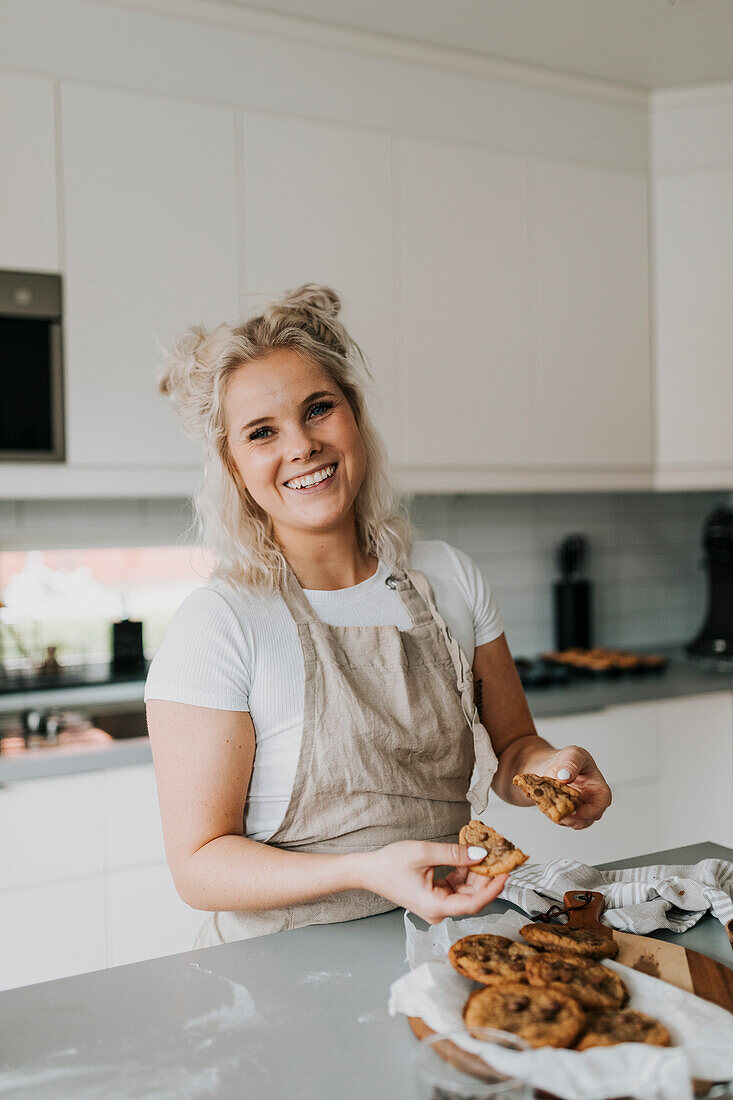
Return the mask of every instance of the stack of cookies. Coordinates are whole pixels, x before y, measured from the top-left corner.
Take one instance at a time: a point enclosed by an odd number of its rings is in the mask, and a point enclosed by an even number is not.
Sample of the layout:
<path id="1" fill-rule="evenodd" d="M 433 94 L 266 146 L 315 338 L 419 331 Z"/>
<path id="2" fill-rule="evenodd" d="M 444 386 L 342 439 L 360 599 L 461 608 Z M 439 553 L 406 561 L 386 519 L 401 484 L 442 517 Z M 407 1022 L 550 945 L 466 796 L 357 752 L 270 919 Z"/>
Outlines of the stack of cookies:
<path id="1" fill-rule="evenodd" d="M 629 994 L 617 973 L 599 962 L 600 958 L 616 956 L 619 947 L 611 938 L 589 930 L 577 930 L 558 925 L 529 924 L 520 930 L 525 944 L 494 934 L 468 935 L 450 947 L 449 961 L 456 970 L 481 986 L 471 993 L 462 1012 L 467 1028 L 495 1028 L 517 1034 L 535 1048 L 547 1046 L 581 1050 L 625 1042 L 642 1042 L 664 1046 L 671 1045 L 669 1031 L 653 1017 L 625 1007 Z"/>

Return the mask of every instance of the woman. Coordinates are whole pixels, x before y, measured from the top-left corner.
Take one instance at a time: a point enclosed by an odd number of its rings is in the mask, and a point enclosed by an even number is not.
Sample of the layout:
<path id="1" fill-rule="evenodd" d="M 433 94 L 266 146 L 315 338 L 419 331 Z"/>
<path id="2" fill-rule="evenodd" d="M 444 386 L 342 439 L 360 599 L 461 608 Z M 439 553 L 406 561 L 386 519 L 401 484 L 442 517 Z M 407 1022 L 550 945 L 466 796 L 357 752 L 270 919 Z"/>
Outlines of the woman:
<path id="1" fill-rule="evenodd" d="M 331 289 L 307 284 L 238 327 L 221 326 L 210 334 L 193 328 L 178 341 L 160 381 L 190 432 L 203 440 L 206 453 L 205 479 L 196 501 L 202 539 L 217 559 L 210 583 L 182 603 L 153 662 L 146 687 L 148 718 L 168 859 L 179 895 L 192 907 L 211 912 L 196 942 L 201 947 L 308 924 L 347 920 L 403 905 L 430 922 L 479 911 L 500 893 L 507 876 L 487 880 L 469 870 L 486 853 L 455 844 L 461 825 L 486 810 L 490 785 L 506 802 L 528 804 L 511 782 L 516 772 L 529 771 L 572 780 L 585 796 L 581 808 L 564 823 L 581 829 L 601 817 L 611 793 L 589 754 L 577 746 L 557 751 L 537 736 L 492 599 L 471 559 L 443 542 L 412 542 L 382 446 L 365 409 L 361 353 L 338 318 L 340 300 Z"/>

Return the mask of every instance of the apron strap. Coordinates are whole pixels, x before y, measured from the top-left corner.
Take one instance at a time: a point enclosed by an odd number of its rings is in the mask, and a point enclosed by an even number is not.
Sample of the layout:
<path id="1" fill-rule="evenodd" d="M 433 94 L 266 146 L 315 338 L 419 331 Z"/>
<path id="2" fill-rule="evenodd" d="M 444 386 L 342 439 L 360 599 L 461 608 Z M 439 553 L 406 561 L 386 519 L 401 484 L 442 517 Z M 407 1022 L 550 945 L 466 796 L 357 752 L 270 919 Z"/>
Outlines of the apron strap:
<path id="1" fill-rule="evenodd" d="M 285 584 L 281 595 L 296 624 L 313 623 L 319 622 L 296 577 L 290 566 L 286 563 Z"/>
<path id="2" fill-rule="evenodd" d="M 397 591 L 411 620 L 413 628 L 421 626 L 432 621 L 433 617 L 427 602 L 417 589 L 413 579 L 416 571 L 405 571 L 396 569 L 384 580 L 387 587 Z M 422 573 L 417 575 L 423 577 Z"/>
<path id="3" fill-rule="evenodd" d="M 463 714 L 473 734 L 475 762 L 471 786 L 466 796 L 476 817 L 483 812 L 488 804 L 491 783 L 495 772 L 497 759 L 488 732 L 480 720 L 474 698 L 474 680 L 472 670 L 467 657 L 457 640 L 453 636 L 437 609 L 432 589 L 426 577 L 419 570 L 408 570 L 407 574 L 425 602 L 430 614 L 441 630 L 456 673 L 456 686 L 461 699 Z"/>

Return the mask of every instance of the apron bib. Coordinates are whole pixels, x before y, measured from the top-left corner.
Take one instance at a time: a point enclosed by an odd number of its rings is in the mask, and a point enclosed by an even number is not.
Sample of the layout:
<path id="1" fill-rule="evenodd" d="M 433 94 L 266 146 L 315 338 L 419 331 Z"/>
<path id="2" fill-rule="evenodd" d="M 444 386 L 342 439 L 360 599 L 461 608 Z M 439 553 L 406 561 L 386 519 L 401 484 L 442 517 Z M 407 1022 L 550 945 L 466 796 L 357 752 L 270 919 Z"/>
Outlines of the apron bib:
<path id="1" fill-rule="evenodd" d="M 305 683 L 302 741 L 291 797 L 281 824 L 267 843 L 292 851 L 327 853 L 367 852 L 402 839 L 455 841 L 471 810 L 476 817 L 487 807 L 490 786 L 498 763 L 487 732 L 481 723 L 474 702 L 472 673 L 468 660 L 437 610 L 430 583 L 417 569 L 394 573 L 384 582 L 398 592 L 413 624 L 406 632 L 392 625 L 342 627 L 320 622 L 290 568 L 282 597 L 296 624 L 304 661 Z M 196 948 L 308 925 L 349 920 L 397 908 L 393 902 L 366 891 L 354 890 L 283 908 L 257 912 L 219 912 L 209 916 L 196 939 Z"/>

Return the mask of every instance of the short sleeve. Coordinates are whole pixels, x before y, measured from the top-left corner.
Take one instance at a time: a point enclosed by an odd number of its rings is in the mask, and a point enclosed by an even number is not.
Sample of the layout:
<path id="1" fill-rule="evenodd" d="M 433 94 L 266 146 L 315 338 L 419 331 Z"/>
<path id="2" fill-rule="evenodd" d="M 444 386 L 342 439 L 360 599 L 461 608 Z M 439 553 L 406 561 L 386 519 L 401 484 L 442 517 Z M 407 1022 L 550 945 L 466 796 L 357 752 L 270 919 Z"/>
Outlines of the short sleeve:
<path id="1" fill-rule="evenodd" d="M 476 648 L 501 636 L 505 630 L 503 621 L 488 584 L 474 561 L 463 551 L 456 547 L 445 544 L 454 560 L 454 565 L 464 587 L 472 611 Z"/>
<path id="2" fill-rule="evenodd" d="M 200 588 L 187 597 L 176 612 L 152 661 L 145 686 L 145 701 L 153 699 L 172 701 L 216 709 L 248 712 L 252 670 L 252 647 L 237 616 L 222 595 L 211 588 Z"/>

